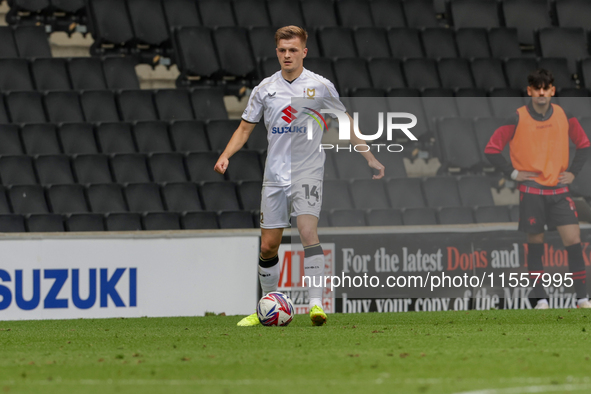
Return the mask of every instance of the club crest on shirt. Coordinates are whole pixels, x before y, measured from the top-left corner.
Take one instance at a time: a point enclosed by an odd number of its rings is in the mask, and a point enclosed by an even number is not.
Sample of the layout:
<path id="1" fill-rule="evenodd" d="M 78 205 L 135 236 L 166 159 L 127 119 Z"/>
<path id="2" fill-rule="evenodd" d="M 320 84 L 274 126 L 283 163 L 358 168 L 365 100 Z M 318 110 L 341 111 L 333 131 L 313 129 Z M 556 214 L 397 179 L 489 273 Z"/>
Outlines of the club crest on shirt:
<path id="1" fill-rule="evenodd" d="M 314 99 L 316 92 L 315 93 L 315 88 L 313 89 L 307 88 L 306 91 L 307 98 L 312 99 Z"/>

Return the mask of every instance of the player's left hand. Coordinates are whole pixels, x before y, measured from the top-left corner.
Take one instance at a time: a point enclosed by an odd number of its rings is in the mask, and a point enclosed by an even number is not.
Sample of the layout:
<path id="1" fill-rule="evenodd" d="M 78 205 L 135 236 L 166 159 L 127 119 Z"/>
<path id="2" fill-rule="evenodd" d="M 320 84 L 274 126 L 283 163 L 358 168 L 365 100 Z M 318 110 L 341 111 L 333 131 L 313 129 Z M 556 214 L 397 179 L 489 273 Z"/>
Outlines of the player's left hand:
<path id="1" fill-rule="evenodd" d="M 575 177 L 573 173 L 569 172 L 562 172 L 559 176 L 558 181 L 563 184 L 571 184 L 573 181 Z"/>
<path id="2" fill-rule="evenodd" d="M 370 160 L 369 159 L 368 164 L 370 167 L 379 171 L 379 174 L 375 175 L 373 175 L 372 179 L 380 179 L 384 177 L 385 171 L 385 167 L 376 159 L 374 158 Z"/>

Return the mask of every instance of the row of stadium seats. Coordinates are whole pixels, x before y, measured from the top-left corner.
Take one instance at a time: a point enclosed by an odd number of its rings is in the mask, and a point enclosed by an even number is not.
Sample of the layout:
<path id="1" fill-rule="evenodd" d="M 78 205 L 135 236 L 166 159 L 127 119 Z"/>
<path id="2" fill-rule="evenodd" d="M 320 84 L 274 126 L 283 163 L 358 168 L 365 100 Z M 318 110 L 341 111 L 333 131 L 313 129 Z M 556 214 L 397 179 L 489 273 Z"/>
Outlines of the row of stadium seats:
<path id="1" fill-rule="evenodd" d="M 135 62 L 129 57 L 107 57 L 103 58 L 79 57 L 77 58 L 36 58 L 28 60 L 20 58 L 0 59 L 0 91 L 24 91 L 37 90 L 41 91 L 64 90 L 102 90 L 139 89 L 140 85 L 135 70 Z"/>
<path id="2" fill-rule="evenodd" d="M 54 214 L 32 214 L 28 215 L 10 214 L 0 215 L 0 232 L 62 232 L 101 231 L 178 230 L 184 229 L 188 230 L 251 228 L 258 223 L 258 214 L 244 211 L 229 211 L 221 212 L 201 211 L 182 214 L 170 212 L 152 212 L 143 214 L 135 213 L 115 213 L 105 214 L 85 213 L 64 215 Z"/>
<path id="3" fill-rule="evenodd" d="M 121 213 L 98 214 L 94 213 L 80 213 L 64 215 L 56 214 L 32 214 L 28 215 L 8 214 L 0 214 L 0 232 L 45 232 L 114 231 L 161 230 L 189 230 L 255 228 L 259 227 L 259 211 L 237 211 L 200 211 L 180 214 L 173 212 Z M 319 227 L 382 226 L 456 224 L 518 222 L 518 206 L 491 206 L 473 208 L 463 207 L 434 209 L 430 208 L 355 210 L 341 210 L 323 211 L 320 216 Z"/>
<path id="4" fill-rule="evenodd" d="M 34 91 L 13 91 L 0 96 L 0 123 L 21 123 L 102 122 L 164 120 L 168 121 L 179 120 L 194 120 L 227 119 L 228 115 L 223 100 L 223 90 L 215 88 L 197 88 L 189 91 L 185 89 L 157 90 L 125 90 L 117 93 L 109 90 L 85 91 L 52 91 L 45 93 Z"/>
<path id="5" fill-rule="evenodd" d="M 162 211 L 179 212 L 208 210 L 212 211 L 257 210 L 260 205 L 261 181 L 221 182 L 170 182 L 162 184 L 148 182 L 140 183 L 97 183 L 84 186 L 79 184 L 57 184 L 45 186 L 31 184 L 10 186 L 0 192 L 0 213 L 30 214 L 35 213 L 56 213 L 63 214 L 92 212 L 97 213 L 124 212 L 158 212 Z M 489 180 L 484 176 L 441 176 L 422 179 L 418 178 L 392 178 L 386 181 L 378 181 L 367 179 L 350 181 L 340 180 L 325 180 L 323 188 L 323 209 L 381 209 L 471 207 L 494 205 Z"/>

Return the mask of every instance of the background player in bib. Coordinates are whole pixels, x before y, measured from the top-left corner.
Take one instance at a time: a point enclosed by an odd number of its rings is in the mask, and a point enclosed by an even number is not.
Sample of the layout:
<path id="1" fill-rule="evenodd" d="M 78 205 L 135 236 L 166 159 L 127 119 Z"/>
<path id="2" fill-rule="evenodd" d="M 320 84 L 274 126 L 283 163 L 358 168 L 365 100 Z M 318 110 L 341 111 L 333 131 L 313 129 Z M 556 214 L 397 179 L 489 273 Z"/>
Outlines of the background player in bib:
<path id="1" fill-rule="evenodd" d="M 519 230 L 527 233 L 528 247 L 528 266 L 531 280 L 535 279 L 537 274 L 543 274 L 542 256 L 544 252 L 544 226 L 557 229 L 568 253 L 568 262 L 578 300 L 577 306 L 583 308 L 591 308 L 591 303 L 588 299 L 586 281 L 586 272 L 580 237 L 580 231 L 576 210 L 567 185 L 572 182 L 581 169 L 591 153 L 590 142 L 577 119 L 567 114 L 560 106 L 551 103 L 551 97 L 555 95 L 554 78 L 548 70 L 540 69 L 531 73 L 528 77 L 528 95 L 532 97 L 531 102 L 517 110 L 517 115 L 495 131 L 485 149 L 486 156 L 493 165 L 520 183 Z M 547 294 L 539 279 L 534 287 L 533 294 L 538 300 L 536 309 L 548 309 Z M 569 169 L 569 138 L 576 146 L 576 152 L 572 163 Z M 511 164 L 500 154 L 508 142 L 510 146 Z"/>
<path id="2" fill-rule="evenodd" d="M 280 272 L 277 255 L 284 229 L 290 227 L 290 217 L 297 217 L 297 226 L 305 252 L 304 265 L 304 276 L 320 278 L 324 273 L 324 256 L 317 233 L 317 227 L 322 201 L 322 183 L 324 168 L 324 152 L 319 150 L 319 142 L 323 133 L 319 131 L 313 133 L 314 139 L 308 141 L 308 134 L 302 123 L 306 116 L 302 113 L 303 109 L 292 107 L 292 98 L 304 98 L 311 95 L 322 100 L 308 100 L 308 108 L 328 105 L 337 110 L 346 111 L 333 84 L 327 79 L 304 68 L 303 61 L 307 54 L 306 41 L 308 36 L 305 30 L 296 26 L 287 26 L 277 30 L 275 37 L 277 47 L 276 52 L 282 69 L 264 80 L 253 90 L 239 126 L 215 165 L 214 170 L 223 174 L 229 166 L 231 156 L 244 146 L 255 126 L 264 115 L 269 143 L 263 183 L 261 207 L 261 253 L 259 263 L 259 278 L 264 294 L 277 290 Z M 327 319 L 322 307 L 322 287 L 309 286 L 310 317 L 314 325 L 323 325 Z M 369 166 L 380 173 L 373 178 L 378 179 L 384 177 L 384 167 L 369 151 L 361 153 L 367 160 Z M 260 324 L 256 313 L 243 319 L 237 325 L 248 326 Z M 352 133 L 351 143 L 365 144 Z"/>

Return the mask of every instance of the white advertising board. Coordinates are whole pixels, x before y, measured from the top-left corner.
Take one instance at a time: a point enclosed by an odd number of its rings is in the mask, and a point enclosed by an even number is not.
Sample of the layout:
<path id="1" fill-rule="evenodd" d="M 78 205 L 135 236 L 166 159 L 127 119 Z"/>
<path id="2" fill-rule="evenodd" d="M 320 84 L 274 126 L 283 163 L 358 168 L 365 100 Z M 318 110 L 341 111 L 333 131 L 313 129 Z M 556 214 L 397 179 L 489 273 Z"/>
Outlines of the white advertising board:
<path id="1" fill-rule="evenodd" d="M 0 241 L 1 260 L 0 265 L 0 320 L 92 318 L 127 317 L 203 316 L 206 311 L 231 315 L 253 313 L 257 300 L 257 269 L 259 236 L 223 237 L 136 238 L 118 239 L 91 238 L 75 239 L 5 239 Z"/>

